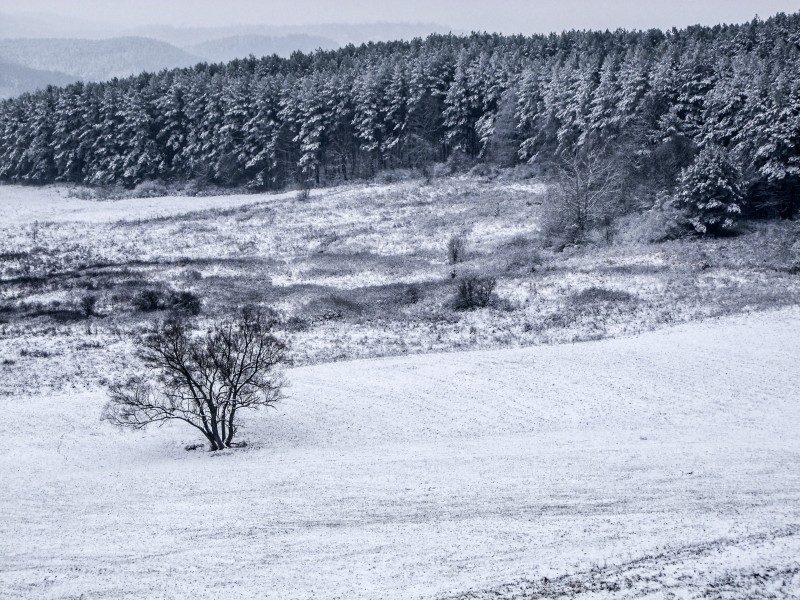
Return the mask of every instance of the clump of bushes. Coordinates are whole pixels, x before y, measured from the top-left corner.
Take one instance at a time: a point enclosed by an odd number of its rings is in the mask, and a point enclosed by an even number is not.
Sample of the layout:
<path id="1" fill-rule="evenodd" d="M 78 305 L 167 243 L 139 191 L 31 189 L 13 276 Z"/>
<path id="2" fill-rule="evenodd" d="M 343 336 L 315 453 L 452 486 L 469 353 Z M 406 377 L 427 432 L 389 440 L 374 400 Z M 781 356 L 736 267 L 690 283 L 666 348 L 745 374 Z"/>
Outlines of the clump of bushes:
<path id="1" fill-rule="evenodd" d="M 456 289 L 455 308 L 459 310 L 469 310 L 488 307 L 494 301 L 494 292 L 498 283 L 495 278 L 472 273 L 461 276 L 456 283 Z"/>
<path id="2" fill-rule="evenodd" d="M 186 291 L 167 291 L 150 289 L 148 290 L 143 290 L 134 297 L 133 304 L 136 309 L 142 312 L 151 312 L 169 310 L 185 313 L 191 315 L 199 315 L 202 309 L 202 301 L 198 295 L 192 292 Z"/>

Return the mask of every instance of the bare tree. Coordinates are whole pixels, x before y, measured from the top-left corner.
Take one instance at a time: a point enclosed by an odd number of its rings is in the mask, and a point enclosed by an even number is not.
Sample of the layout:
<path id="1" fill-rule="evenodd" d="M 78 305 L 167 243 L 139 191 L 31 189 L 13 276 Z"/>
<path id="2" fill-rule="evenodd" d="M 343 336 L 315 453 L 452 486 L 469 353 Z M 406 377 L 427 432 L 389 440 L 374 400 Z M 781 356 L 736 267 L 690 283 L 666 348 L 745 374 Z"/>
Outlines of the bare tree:
<path id="1" fill-rule="evenodd" d="M 557 166 L 557 189 L 551 200 L 555 205 L 549 208 L 555 211 L 559 226 L 570 231 L 575 239 L 581 239 L 588 229 L 598 224 L 608 221 L 612 215 L 612 208 L 622 189 L 623 175 L 618 163 L 599 147 L 585 147 L 577 150 Z"/>
<path id="2" fill-rule="evenodd" d="M 110 386 L 110 400 L 105 408 L 104 418 L 121 427 L 137 430 L 174 420 L 184 422 L 200 431 L 208 441 L 212 451 L 231 447 L 239 427 L 239 418 L 242 410 L 273 406 L 281 397 L 284 384 L 281 367 L 288 364 L 287 346 L 273 335 L 274 320 L 262 313 L 246 308 L 235 317 L 213 325 L 205 334 L 194 336 L 186 320 L 172 319 L 159 323 L 148 333 L 137 340 L 138 356 L 144 368 L 143 374 Z"/>
<path id="3" fill-rule="evenodd" d="M 447 249 L 448 261 L 450 265 L 455 265 L 464 262 L 466 255 L 466 240 L 464 235 L 454 235 L 448 240 Z"/>

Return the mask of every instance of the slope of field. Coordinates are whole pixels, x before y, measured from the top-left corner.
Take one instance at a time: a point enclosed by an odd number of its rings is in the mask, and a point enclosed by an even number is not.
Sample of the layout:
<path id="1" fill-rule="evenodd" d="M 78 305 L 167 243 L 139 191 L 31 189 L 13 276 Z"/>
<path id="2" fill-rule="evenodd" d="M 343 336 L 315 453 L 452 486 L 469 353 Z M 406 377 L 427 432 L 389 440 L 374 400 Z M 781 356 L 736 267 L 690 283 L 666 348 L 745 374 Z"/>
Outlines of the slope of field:
<path id="1" fill-rule="evenodd" d="M 95 388 L 4 398 L 8 417 L 0 421 L 0 473 L 0 586 L 4 598 L 276 598 L 284 599 L 480 597 L 684 597 L 790 597 L 797 591 L 800 548 L 800 411 L 798 407 L 800 310 L 789 309 L 691 324 L 631 338 L 537 348 L 417 356 L 321 365 L 291 370 L 291 396 L 276 410 L 249 417 L 244 435 L 250 447 L 216 455 L 182 450 L 196 438 L 184 428 L 170 426 L 140 434 L 124 434 L 97 420 L 105 397 Z M 64 368 L 57 357 L 40 368 Z"/>

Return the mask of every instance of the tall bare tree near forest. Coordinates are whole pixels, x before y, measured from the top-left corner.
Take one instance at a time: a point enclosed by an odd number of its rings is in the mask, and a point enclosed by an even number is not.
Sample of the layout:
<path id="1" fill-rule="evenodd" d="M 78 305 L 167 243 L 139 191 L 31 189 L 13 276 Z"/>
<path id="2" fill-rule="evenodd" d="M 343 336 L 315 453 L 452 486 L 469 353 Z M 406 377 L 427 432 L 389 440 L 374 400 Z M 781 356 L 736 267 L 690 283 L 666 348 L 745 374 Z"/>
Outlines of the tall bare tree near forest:
<path id="1" fill-rule="evenodd" d="M 203 433 L 213 451 L 231 447 L 239 429 L 241 413 L 246 410 L 272 406 L 281 398 L 285 383 L 281 368 L 289 362 L 286 345 L 273 335 L 274 319 L 254 309 L 244 309 L 234 317 L 215 324 L 205 334 L 195 335 L 186 319 L 171 319 L 160 323 L 137 340 L 137 353 L 143 368 L 143 373 L 109 387 L 110 398 L 104 413 L 105 419 L 121 427 L 136 430 L 170 421 L 182 421 Z"/>
<path id="2" fill-rule="evenodd" d="M 613 217 L 614 207 L 621 192 L 623 181 L 623 172 L 616 161 L 602 147 L 596 146 L 580 147 L 557 165 L 557 180 L 559 184 L 553 199 L 555 205 L 550 209 L 556 212 L 561 225 L 576 239 L 581 239 L 590 228 L 608 221 Z"/>

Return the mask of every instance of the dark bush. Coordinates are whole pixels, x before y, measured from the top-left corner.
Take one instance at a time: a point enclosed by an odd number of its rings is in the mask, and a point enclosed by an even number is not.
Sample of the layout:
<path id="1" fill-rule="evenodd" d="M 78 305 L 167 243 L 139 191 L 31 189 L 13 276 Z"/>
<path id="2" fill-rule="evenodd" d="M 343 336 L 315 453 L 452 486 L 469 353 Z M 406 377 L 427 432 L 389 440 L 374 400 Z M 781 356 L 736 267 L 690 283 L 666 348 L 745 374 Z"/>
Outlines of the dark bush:
<path id="1" fill-rule="evenodd" d="M 477 308 L 485 308 L 491 304 L 496 286 L 496 279 L 492 277 L 485 277 L 473 274 L 469 274 L 461 277 L 457 283 L 457 291 L 455 303 L 455 307 L 460 310 L 469 310 Z"/>
<path id="2" fill-rule="evenodd" d="M 306 305 L 304 312 L 311 315 L 313 321 L 327 321 L 340 319 L 349 316 L 353 317 L 360 316 L 364 313 L 365 307 L 362 303 L 347 297 L 337 294 L 331 294 L 313 300 Z"/>
<path id="3" fill-rule="evenodd" d="M 151 312 L 167 310 L 173 310 L 191 315 L 196 315 L 200 314 L 202 307 L 202 302 L 199 296 L 192 292 L 187 291 L 171 292 L 167 293 L 159 290 L 144 290 L 135 296 L 133 300 L 134 305 L 140 312 Z"/>
<path id="4" fill-rule="evenodd" d="M 133 304 L 135 308 L 142 312 L 152 312 L 166 309 L 166 300 L 165 295 L 163 292 L 156 290 L 143 290 L 136 295 L 133 299 Z"/>
<path id="5" fill-rule="evenodd" d="M 202 302 L 199 296 L 193 292 L 185 291 L 173 292 L 170 297 L 170 304 L 172 309 L 178 311 L 186 313 L 195 316 L 200 314 L 202 307 Z"/>
<path id="6" fill-rule="evenodd" d="M 34 358 L 49 358 L 53 355 L 47 351 L 35 349 L 31 350 L 26 349 L 22 349 L 19 354 L 23 357 Z"/>
<path id="7" fill-rule="evenodd" d="M 88 295 L 81 298 L 79 303 L 80 307 L 80 311 L 83 315 L 87 319 L 96 314 L 96 309 L 98 301 L 97 296 L 92 295 Z"/>
<path id="8" fill-rule="evenodd" d="M 309 329 L 311 325 L 308 320 L 303 318 L 299 316 L 293 316 L 284 321 L 284 326 L 287 331 L 294 332 L 300 332 L 305 331 Z"/>
<path id="9" fill-rule="evenodd" d="M 606 302 L 612 303 L 628 302 L 636 298 L 627 292 L 618 290 L 610 290 L 605 288 L 591 287 L 572 296 L 572 301 L 579 304 L 598 303 Z"/>
<path id="10" fill-rule="evenodd" d="M 402 304 L 409 305 L 416 304 L 421 301 L 424 295 L 422 288 L 418 285 L 412 284 L 405 287 L 405 288 L 401 294 L 399 299 Z"/>

